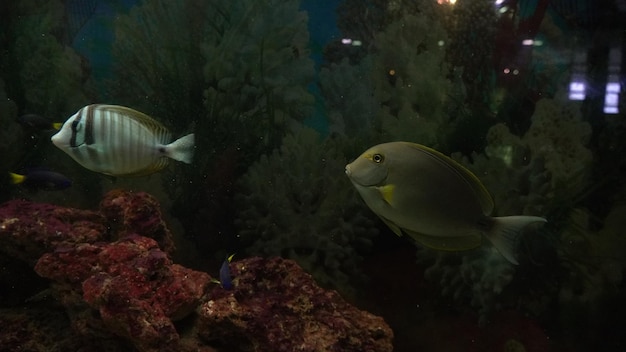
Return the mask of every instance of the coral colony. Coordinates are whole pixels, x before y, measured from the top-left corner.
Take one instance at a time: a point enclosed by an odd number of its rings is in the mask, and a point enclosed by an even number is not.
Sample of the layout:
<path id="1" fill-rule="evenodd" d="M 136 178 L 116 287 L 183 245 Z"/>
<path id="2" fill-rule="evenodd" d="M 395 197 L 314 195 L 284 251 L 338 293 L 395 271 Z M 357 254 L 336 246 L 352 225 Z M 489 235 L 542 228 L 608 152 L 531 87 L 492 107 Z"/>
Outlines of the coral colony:
<path id="1" fill-rule="evenodd" d="M 251 258 L 232 262 L 233 287 L 230 291 L 211 283 L 211 275 L 173 263 L 171 256 L 174 247 L 171 234 L 161 217 L 158 202 L 148 194 L 120 191 L 113 191 L 104 196 L 98 211 L 88 211 L 17 200 L 4 203 L 0 208 L 0 241 L 3 256 L 33 266 L 37 274 L 50 280 L 51 285 L 48 294 L 56 298 L 68 315 L 73 332 L 65 341 L 54 341 L 55 337 L 32 331 L 28 336 L 10 335 L 12 330 L 2 329 L 3 348 L 14 350 L 38 343 L 48 343 L 49 349 L 125 350 L 129 344 L 139 351 L 215 351 L 211 346 L 221 346 L 227 350 L 282 351 L 391 351 L 392 331 L 381 318 L 350 306 L 336 292 L 323 290 L 295 262 L 278 258 L 271 259 Z"/>

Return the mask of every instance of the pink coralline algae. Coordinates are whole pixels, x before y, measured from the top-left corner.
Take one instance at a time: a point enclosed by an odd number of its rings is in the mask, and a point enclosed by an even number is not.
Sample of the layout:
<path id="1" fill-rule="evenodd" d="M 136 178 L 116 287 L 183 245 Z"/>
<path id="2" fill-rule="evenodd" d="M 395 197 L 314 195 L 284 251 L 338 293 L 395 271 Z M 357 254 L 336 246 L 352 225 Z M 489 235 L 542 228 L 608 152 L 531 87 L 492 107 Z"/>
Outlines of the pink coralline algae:
<path id="1" fill-rule="evenodd" d="M 0 247 L 3 253 L 10 257 L 24 261 L 33 265 L 41 255 L 56 248 L 77 243 L 92 242 L 105 240 L 106 234 L 105 218 L 97 212 L 60 207 L 48 204 L 33 203 L 21 200 L 16 200 L 0 204 Z"/>
<path id="2" fill-rule="evenodd" d="M 379 352 L 392 351 L 393 333 L 382 318 L 356 309 L 343 300 L 336 291 L 327 291 L 319 287 L 309 274 L 305 273 L 294 261 L 280 258 L 263 259 L 256 257 L 231 263 L 234 290 L 214 290 L 208 294 L 207 300 L 199 309 L 200 337 L 207 341 L 219 340 L 221 344 L 232 349 L 236 348 L 248 351 L 302 352 L 341 351 Z"/>
<path id="3" fill-rule="evenodd" d="M 107 224 L 116 231 L 118 239 L 130 234 L 137 233 L 154 239 L 158 242 L 161 249 L 170 254 L 175 250 L 175 248 L 171 233 L 160 215 L 160 206 L 157 200 L 148 194 L 143 192 L 128 192 L 121 190 L 113 190 L 106 194 L 101 204 L 101 213 L 105 215 L 109 220 Z"/>
<path id="4" fill-rule="evenodd" d="M 70 288 L 76 291 L 82 291 L 82 299 L 92 308 L 96 310 L 107 330 L 132 341 L 139 350 L 146 351 L 159 350 L 166 347 L 177 350 L 180 338 L 172 322 L 188 316 L 199 303 L 210 280 L 209 274 L 191 270 L 171 262 L 166 253 L 159 249 L 156 241 L 150 238 L 133 235 L 112 243 L 90 244 L 83 244 L 71 250 L 65 250 L 44 254 L 37 263 L 35 270 L 39 275 L 53 280 L 58 283 L 81 284 Z"/>
<path id="5" fill-rule="evenodd" d="M 72 320 L 72 325 L 82 335 L 113 334 L 128 340 L 140 351 L 184 350 L 180 344 L 180 337 L 173 322 L 189 316 L 199 304 L 211 280 L 208 274 L 192 270 L 173 263 L 168 254 L 160 248 L 160 244 L 171 252 L 174 248 L 171 234 L 161 218 L 158 202 L 146 193 L 112 191 L 106 195 L 101 203 L 99 213 L 20 201 L 7 202 L 0 207 L 0 241 L 3 245 L 2 251 L 10 257 L 31 263 L 36 262 L 33 269 L 41 276 L 52 280 L 52 288 Z"/>
<path id="6" fill-rule="evenodd" d="M 234 288 L 226 291 L 219 285 L 211 284 L 211 277 L 206 273 L 186 268 L 173 262 L 170 255 L 174 249 L 172 235 L 162 219 L 158 202 L 148 194 L 116 190 L 105 195 L 98 211 L 87 211 L 15 200 L 0 205 L 0 255 L 33 266 L 36 273 L 50 281 L 50 290 L 69 318 L 73 335 L 71 345 L 80 350 L 186 351 L 391 351 L 392 332 L 383 319 L 358 310 L 342 300 L 336 292 L 323 290 L 294 262 L 277 258 L 272 259 L 250 258 L 231 263 Z M 20 340 L 15 334 L 9 336 L 11 329 L 3 329 L 0 333 L 0 343 L 10 341 L 17 346 Z M 42 333 L 32 332 L 21 336 L 37 336 Z M 0 325 L 10 323 L 0 316 Z"/>

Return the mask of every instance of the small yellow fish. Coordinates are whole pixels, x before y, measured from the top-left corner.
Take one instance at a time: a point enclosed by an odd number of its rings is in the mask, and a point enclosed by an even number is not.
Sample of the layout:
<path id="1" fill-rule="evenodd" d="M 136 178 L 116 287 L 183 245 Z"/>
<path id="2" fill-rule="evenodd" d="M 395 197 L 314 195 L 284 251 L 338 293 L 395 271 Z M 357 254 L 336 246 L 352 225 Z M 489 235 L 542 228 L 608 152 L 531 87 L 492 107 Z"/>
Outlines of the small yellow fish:
<path id="1" fill-rule="evenodd" d="M 437 151 L 419 144 L 404 142 L 392 142 L 374 146 L 366 151 L 353 162 L 346 166 L 345 172 L 371 210 L 375 213 L 398 235 L 407 234 L 424 246 L 440 250 L 458 251 L 472 249 L 481 245 L 483 235 L 489 239 L 497 250 L 511 263 L 518 264 L 514 250 L 521 230 L 527 225 L 536 222 L 547 222 L 543 217 L 523 216 L 491 217 L 494 206 L 491 196 L 476 176 L 458 163 Z"/>

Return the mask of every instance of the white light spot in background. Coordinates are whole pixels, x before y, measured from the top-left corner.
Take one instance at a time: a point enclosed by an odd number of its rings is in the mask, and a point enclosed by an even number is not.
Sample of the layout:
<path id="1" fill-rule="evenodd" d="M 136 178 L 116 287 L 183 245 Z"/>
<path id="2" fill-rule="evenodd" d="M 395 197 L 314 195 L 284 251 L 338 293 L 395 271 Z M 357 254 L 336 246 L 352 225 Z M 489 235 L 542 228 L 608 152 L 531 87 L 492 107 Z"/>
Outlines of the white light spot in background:
<path id="1" fill-rule="evenodd" d="M 608 82 L 606 86 L 605 98 L 604 103 L 604 112 L 608 114 L 615 114 L 619 113 L 619 107 L 618 109 L 619 101 L 619 96 L 621 89 L 619 83 L 613 82 Z"/>
<path id="2" fill-rule="evenodd" d="M 572 81 L 571 83 L 570 81 L 569 92 L 569 99 L 572 100 L 576 100 L 581 101 L 585 99 L 586 94 L 586 90 L 585 83 L 580 81 Z"/>

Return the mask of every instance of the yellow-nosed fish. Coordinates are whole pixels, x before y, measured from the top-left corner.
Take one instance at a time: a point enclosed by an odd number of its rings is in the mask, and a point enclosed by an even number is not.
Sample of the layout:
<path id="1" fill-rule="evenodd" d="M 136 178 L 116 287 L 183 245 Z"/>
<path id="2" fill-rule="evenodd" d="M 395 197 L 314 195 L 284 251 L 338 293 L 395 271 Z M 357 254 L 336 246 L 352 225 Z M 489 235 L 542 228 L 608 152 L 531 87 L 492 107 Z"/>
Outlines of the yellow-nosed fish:
<path id="1" fill-rule="evenodd" d="M 65 189 L 71 186 L 72 182 L 71 180 L 62 174 L 44 169 L 33 169 L 21 174 L 9 172 L 9 174 L 12 184 L 19 184 L 32 189 L 41 190 L 60 190 Z"/>
<path id="2" fill-rule="evenodd" d="M 52 142 L 85 168 L 111 176 L 138 176 L 147 175 L 167 167 L 169 158 L 191 164 L 194 146 L 194 134 L 190 134 L 172 142 L 170 132 L 161 124 L 147 115 L 127 107 L 112 105 L 95 104 L 83 107 L 65 122 L 59 132 L 52 136 Z"/>
<path id="3" fill-rule="evenodd" d="M 232 254 L 226 258 L 223 262 L 220 267 L 219 274 L 220 280 L 212 279 L 211 282 L 219 284 L 226 290 L 230 290 L 233 288 L 233 284 L 231 276 L 230 268 L 230 264 L 235 254 Z"/>
<path id="4" fill-rule="evenodd" d="M 491 217 L 494 206 L 491 196 L 476 176 L 464 167 L 450 158 L 433 149 L 417 144 L 405 142 L 392 142 L 374 146 L 366 151 L 354 161 L 346 166 L 345 172 L 371 210 L 375 213 L 398 235 L 405 233 L 423 245 L 434 249 L 456 251 L 472 249 L 481 245 L 483 235 L 489 239 L 497 250 L 511 263 L 518 264 L 515 253 L 515 248 L 520 231 L 528 224 L 538 222 L 547 222 L 543 217 L 523 216 Z"/>
<path id="5" fill-rule="evenodd" d="M 17 120 L 20 125 L 29 130 L 36 131 L 56 130 L 61 129 L 62 123 L 54 122 L 50 119 L 36 114 L 26 114 L 18 117 Z"/>

